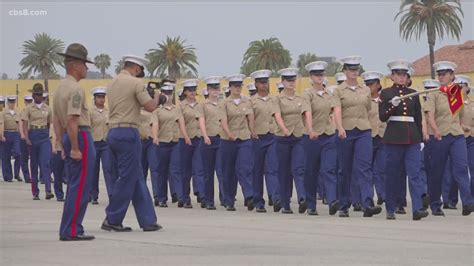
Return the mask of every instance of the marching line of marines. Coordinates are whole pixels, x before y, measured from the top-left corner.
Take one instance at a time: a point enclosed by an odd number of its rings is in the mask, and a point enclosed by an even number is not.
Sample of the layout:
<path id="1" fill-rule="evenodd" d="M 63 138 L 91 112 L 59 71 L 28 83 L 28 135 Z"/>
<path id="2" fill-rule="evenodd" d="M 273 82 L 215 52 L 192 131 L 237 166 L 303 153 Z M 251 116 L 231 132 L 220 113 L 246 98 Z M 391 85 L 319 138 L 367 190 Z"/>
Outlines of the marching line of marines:
<path id="1" fill-rule="evenodd" d="M 198 79 L 191 79 L 181 82 L 182 90 L 177 91 L 174 83 L 166 82 L 152 95 L 142 80 L 147 59 L 131 55 L 124 56 L 124 67 L 108 86 L 93 88 L 93 106 L 89 109 L 84 90 L 78 82 L 86 76 L 89 61 L 85 46 L 76 43 L 68 46 L 63 56 L 67 74 L 56 90 L 52 110 L 45 102 L 43 85 L 38 83 L 32 87 L 32 96 L 24 96 L 26 108 L 16 111 L 16 96 L 6 96 L 7 103 L 0 117 L 0 133 L 3 179 L 9 183 L 14 178 L 21 182 L 20 169 L 26 182 L 30 183 L 34 201 L 40 199 L 40 183 L 44 183 L 46 199 L 65 201 L 59 234 L 62 241 L 91 240 L 95 237 L 85 234 L 82 223 L 88 203 L 99 204 L 99 172 L 102 167 L 108 203 L 101 228 L 106 231 L 127 232 L 133 229 L 122 224 L 131 201 L 142 231 L 160 231 L 154 206 L 167 208 L 169 199 L 180 208 L 192 208 L 191 190 L 202 208 L 215 211 L 215 179 L 217 175 L 219 204 L 229 211 L 235 211 L 237 189 L 240 183 L 246 209 L 266 213 L 266 205 L 272 206 L 275 213 L 292 214 L 291 202 L 294 185 L 299 214 L 318 215 L 317 198 L 329 206 L 329 214 L 348 218 L 350 207 L 368 217 L 380 214 L 384 202 L 388 221 L 396 219 L 396 214 L 405 214 L 407 181 L 411 199 L 413 221 L 428 217 L 428 207 L 434 216 L 444 216 L 443 209 L 455 209 L 460 194 L 463 216 L 474 212 L 474 182 L 469 173 L 474 173 L 474 99 L 469 92 L 469 76 L 454 75 L 456 64 L 442 60 L 434 65 L 439 80 L 423 80 L 425 89 L 461 83 L 465 101 L 461 112 L 451 114 L 446 93 L 439 91 L 420 96 L 399 98 L 417 91 L 410 88 L 411 63 L 406 60 L 396 60 L 388 63 L 393 86 L 382 89 L 383 73 L 369 70 L 361 74 L 364 83 L 358 82 L 361 56 L 342 57 L 343 73 L 336 73 L 337 85 L 329 86 L 325 77 L 326 62 L 316 61 L 304 66 L 310 75 L 311 85 L 301 96 L 295 92 L 298 69 L 288 68 L 278 71 L 282 81 L 278 84 L 279 96 L 270 96 L 269 81 L 272 71 L 258 70 L 249 75 L 255 81 L 247 86 L 250 97 L 242 95 L 242 85 L 246 75 L 212 76 L 204 79 L 206 86 L 202 91 L 205 101 L 197 101 Z M 149 173 L 152 185 L 151 194 L 145 182 Z M 228 82 L 228 87 L 220 88 L 223 78 Z M 54 177 L 54 195 L 51 189 L 51 173 Z M 63 184 L 67 184 L 67 192 L 63 193 Z"/>

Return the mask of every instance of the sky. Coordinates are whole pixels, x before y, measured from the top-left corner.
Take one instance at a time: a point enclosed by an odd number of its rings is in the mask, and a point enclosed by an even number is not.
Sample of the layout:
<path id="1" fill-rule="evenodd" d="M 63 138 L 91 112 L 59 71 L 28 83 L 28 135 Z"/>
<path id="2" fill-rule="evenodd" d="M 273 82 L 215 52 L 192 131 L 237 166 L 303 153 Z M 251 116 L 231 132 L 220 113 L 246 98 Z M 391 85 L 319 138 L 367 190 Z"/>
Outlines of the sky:
<path id="1" fill-rule="evenodd" d="M 16 78 L 21 69 L 19 62 L 22 58 L 22 45 L 24 41 L 32 39 L 35 33 L 47 32 L 51 37 L 63 40 L 66 45 L 75 42 L 83 43 L 87 48 L 91 58 L 101 53 L 108 53 L 112 59 L 112 67 L 106 71 L 113 74 L 116 62 L 125 54 L 134 54 L 142 56 L 151 48 L 157 48 L 157 44 L 168 37 L 180 36 L 195 48 L 199 63 L 198 69 L 199 77 L 214 75 L 229 75 L 239 72 L 243 55 L 251 41 L 274 37 L 279 38 L 284 47 L 291 51 L 294 66 L 299 54 L 311 52 L 319 56 L 332 56 L 339 58 L 350 55 L 361 55 L 363 59 L 362 63 L 366 70 L 387 71 L 386 64 L 389 60 L 402 58 L 415 60 L 429 53 L 425 36 L 419 41 L 413 40 L 406 42 L 399 37 L 398 22 L 393 20 L 400 7 L 400 1 L 393 0 L 371 1 L 271 1 L 267 0 L 253 1 L 196 1 L 188 2 L 183 0 L 154 2 L 108 1 L 92 2 L 70 1 L 58 3 L 48 2 L 29 2 L 23 1 L 7 2 L 0 0 L 1 28 L 1 37 L 0 48 L 1 54 L 0 73 L 7 73 L 10 78 Z M 463 12 L 463 32 L 460 41 L 449 39 L 437 42 L 436 48 L 451 44 L 463 43 L 474 38 L 474 0 L 462 1 Z M 32 11 L 47 11 L 46 15 L 38 16 L 26 16 L 12 15 L 15 10 L 20 11 L 25 9 Z M 60 68 L 58 72 L 64 76 L 64 70 Z M 93 65 L 90 70 L 97 71 Z"/>

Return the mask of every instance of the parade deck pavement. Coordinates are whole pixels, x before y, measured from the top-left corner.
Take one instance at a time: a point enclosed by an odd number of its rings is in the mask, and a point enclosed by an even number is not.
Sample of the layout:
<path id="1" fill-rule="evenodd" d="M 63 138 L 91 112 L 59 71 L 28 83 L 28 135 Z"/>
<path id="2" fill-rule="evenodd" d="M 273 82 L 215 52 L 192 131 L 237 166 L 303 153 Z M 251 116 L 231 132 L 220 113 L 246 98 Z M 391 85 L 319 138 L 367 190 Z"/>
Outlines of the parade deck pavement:
<path id="1" fill-rule="evenodd" d="M 143 232 L 139 229 L 132 206 L 128 212 L 124 224 L 132 227 L 135 231 L 127 233 L 106 232 L 99 229 L 105 214 L 106 201 L 102 198 L 99 205 L 89 205 L 84 222 L 86 233 L 95 235 L 96 240 L 87 242 L 62 242 L 58 240 L 58 231 L 62 210 L 62 203 L 52 200 L 44 200 L 44 186 L 40 187 L 42 191 L 40 201 L 33 201 L 29 184 L 0 182 L 0 210 L 1 224 L 0 265 L 198 265 L 333 265 L 474 265 L 474 215 L 463 217 L 460 210 L 446 210 L 446 217 L 429 217 L 421 221 L 411 221 L 411 215 L 398 215 L 395 221 L 385 220 L 385 212 L 374 218 L 363 218 L 361 213 L 350 212 L 351 218 L 329 217 L 327 205 L 318 204 L 319 216 L 309 216 L 305 214 L 282 215 L 267 207 L 268 213 L 249 212 L 244 207 L 240 192 L 235 212 L 226 212 L 222 206 L 215 211 L 202 209 L 193 201 L 194 209 L 178 209 L 175 203 L 168 208 L 156 208 L 159 223 L 165 228 L 157 232 Z M 297 213 L 297 205 L 292 208 Z"/>

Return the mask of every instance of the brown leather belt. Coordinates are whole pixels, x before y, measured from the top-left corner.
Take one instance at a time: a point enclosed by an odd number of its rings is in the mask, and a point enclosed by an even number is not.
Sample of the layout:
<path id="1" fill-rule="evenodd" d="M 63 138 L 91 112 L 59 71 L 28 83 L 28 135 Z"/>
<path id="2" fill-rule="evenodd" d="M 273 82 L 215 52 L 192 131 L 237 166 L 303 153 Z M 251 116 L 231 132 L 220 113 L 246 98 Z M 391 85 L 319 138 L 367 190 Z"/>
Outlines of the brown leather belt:
<path id="1" fill-rule="evenodd" d="M 138 129 L 139 128 L 136 124 L 130 123 L 118 123 L 114 124 L 109 124 L 109 128 L 134 128 Z"/>

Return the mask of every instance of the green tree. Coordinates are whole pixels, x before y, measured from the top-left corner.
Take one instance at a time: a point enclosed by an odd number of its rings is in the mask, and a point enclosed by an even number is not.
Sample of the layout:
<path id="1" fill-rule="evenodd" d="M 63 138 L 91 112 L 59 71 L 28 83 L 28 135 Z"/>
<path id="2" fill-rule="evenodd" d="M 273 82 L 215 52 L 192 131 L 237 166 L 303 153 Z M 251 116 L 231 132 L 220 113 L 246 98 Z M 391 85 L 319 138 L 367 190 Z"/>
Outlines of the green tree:
<path id="1" fill-rule="evenodd" d="M 171 80 L 178 80 L 183 72 L 190 71 L 195 76 L 197 76 L 197 68 L 198 62 L 194 47 L 186 44 L 186 40 L 180 38 L 180 36 L 172 38 L 167 36 L 166 40 L 161 43 L 157 43 L 158 47 L 157 49 L 150 49 L 147 54 L 147 57 L 150 61 L 150 67 L 152 68 L 156 65 L 157 76 L 167 75 Z"/>
<path id="2" fill-rule="evenodd" d="M 419 40 L 424 33 L 427 33 L 431 71 L 431 76 L 434 80 L 435 76 L 433 65 L 435 60 L 434 55 L 434 48 L 437 38 L 442 39 L 446 37 L 452 37 L 459 40 L 462 30 L 462 23 L 461 19 L 464 15 L 461 8 L 461 4 L 459 0 L 402 0 L 400 10 L 395 17 L 395 20 L 400 17 L 400 22 L 399 29 L 401 37 L 406 41 L 412 38 Z"/>
<path id="3" fill-rule="evenodd" d="M 106 74 L 106 69 L 108 69 L 110 67 L 111 63 L 111 59 L 109 55 L 107 54 L 102 53 L 102 54 L 97 55 L 94 59 L 95 64 L 98 69 L 99 69 L 102 76 L 102 79 L 104 79 Z"/>
<path id="4" fill-rule="evenodd" d="M 290 66 L 291 62 L 291 55 L 289 50 L 285 49 L 277 37 L 272 37 L 267 39 L 258 40 L 251 42 L 243 57 L 241 68 L 241 72 L 246 75 L 248 75 L 252 72 L 261 69 L 266 69 L 271 70 L 274 74 L 280 69 L 285 68 Z"/>
<path id="5" fill-rule="evenodd" d="M 297 67 L 299 70 L 299 74 L 302 76 L 309 76 L 309 72 L 307 71 L 306 71 L 305 67 L 307 64 L 318 60 L 318 57 L 313 53 L 311 53 L 307 52 L 309 53 L 300 54 L 297 61 Z"/>
<path id="6" fill-rule="evenodd" d="M 64 48 L 64 44 L 61 40 L 52 38 L 47 33 L 42 33 L 38 34 L 35 34 L 34 39 L 25 41 L 22 46 L 22 54 L 26 56 L 21 59 L 20 64 L 22 71 L 24 70 L 28 73 L 36 73 L 40 74 L 44 81 L 44 86 L 47 93 L 49 91 L 48 80 L 52 75 L 56 74 L 56 65 L 63 66 L 63 57 L 59 56 L 57 53 L 63 52 Z"/>
<path id="7" fill-rule="evenodd" d="M 123 68 L 124 66 L 124 60 L 122 59 L 118 61 L 115 66 L 115 73 L 118 75 Z"/>

